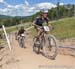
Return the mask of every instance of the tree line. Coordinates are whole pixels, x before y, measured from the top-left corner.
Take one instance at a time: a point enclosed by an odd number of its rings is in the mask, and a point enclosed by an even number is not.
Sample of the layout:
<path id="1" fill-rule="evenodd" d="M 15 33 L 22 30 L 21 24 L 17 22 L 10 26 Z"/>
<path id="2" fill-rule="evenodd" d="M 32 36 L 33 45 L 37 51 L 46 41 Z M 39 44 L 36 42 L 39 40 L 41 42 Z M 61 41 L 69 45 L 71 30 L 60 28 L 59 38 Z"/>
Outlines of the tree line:
<path id="1" fill-rule="evenodd" d="M 53 8 L 48 10 L 48 16 L 50 20 L 56 20 L 61 18 L 70 17 L 74 16 L 75 14 L 75 5 L 68 4 L 68 5 L 59 6 L 58 4 L 56 8 Z M 37 12 L 37 13 L 30 16 L 24 17 L 17 17 L 19 16 L 12 17 L 0 18 L 0 29 L 2 25 L 3 24 L 8 27 L 8 26 L 12 26 L 17 25 L 21 23 L 32 22 L 38 15 L 42 13 L 41 11 L 39 12 Z"/>

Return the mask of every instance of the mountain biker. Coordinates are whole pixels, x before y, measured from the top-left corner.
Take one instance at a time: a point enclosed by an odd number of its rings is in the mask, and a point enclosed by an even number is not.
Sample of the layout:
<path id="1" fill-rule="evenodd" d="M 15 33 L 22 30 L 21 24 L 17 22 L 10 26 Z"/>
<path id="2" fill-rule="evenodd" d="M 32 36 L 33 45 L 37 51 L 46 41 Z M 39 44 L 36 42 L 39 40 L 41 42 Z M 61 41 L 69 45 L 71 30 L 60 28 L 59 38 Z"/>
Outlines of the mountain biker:
<path id="1" fill-rule="evenodd" d="M 25 31 L 26 31 L 23 26 L 22 26 L 18 32 L 17 34 L 18 38 L 18 42 L 21 37 L 22 37 L 23 41 L 25 37 Z M 22 47 L 25 48 L 25 45 Z"/>
<path id="2" fill-rule="evenodd" d="M 25 33 L 25 30 L 23 26 L 22 26 L 18 32 L 18 36 L 22 36 L 20 35 Z"/>
<path id="3" fill-rule="evenodd" d="M 41 35 L 42 37 L 42 32 L 44 31 L 43 26 L 43 24 L 45 21 L 48 27 L 48 20 L 49 22 L 48 16 L 48 12 L 44 12 L 36 18 L 33 22 L 33 25 L 37 31 L 37 36 L 36 37 L 38 40 Z"/>

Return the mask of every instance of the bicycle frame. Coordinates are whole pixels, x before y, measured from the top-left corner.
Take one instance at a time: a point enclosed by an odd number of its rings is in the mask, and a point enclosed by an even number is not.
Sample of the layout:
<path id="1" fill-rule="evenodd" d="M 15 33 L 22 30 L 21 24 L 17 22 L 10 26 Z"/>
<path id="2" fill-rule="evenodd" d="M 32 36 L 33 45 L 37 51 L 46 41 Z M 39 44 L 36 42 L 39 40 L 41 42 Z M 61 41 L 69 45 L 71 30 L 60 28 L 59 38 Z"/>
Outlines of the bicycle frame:
<path id="1" fill-rule="evenodd" d="M 55 59 L 56 55 L 57 57 L 57 44 L 56 39 L 53 35 L 49 34 L 51 35 L 48 35 L 48 31 L 43 30 L 40 35 L 39 38 L 39 44 L 38 42 L 36 36 L 34 40 L 33 51 L 34 51 L 39 54 L 41 49 L 45 57 L 49 58 L 50 59 L 51 57 L 52 60 Z M 49 44 L 48 45 L 48 43 L 49 43 Z M 51 52 L 51 53 L 50 54 L 50 52 Z"/>

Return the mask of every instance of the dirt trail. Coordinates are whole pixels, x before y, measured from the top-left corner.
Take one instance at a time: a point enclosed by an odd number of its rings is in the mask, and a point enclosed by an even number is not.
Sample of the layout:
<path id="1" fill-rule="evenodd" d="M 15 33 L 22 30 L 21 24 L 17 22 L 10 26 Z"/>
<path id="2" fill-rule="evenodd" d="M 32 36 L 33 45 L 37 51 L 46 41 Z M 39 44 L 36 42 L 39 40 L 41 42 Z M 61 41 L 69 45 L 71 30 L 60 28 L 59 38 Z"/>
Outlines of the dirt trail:
<path id="1" fill-rule="evenodd" d="M 27 34 L 26 43 L 26 47 L 28 48 L 24 49 L 19 47 L 17 42 L 14 38 L 13 36 L 12 50 L 11 52 L 7 51 L 9 53 L 5 55 L 7 56 L 5 56 L 3 61 L 2 64 L 3 64 L 1 68 L 0 69 L 75 69 L 75 57 L 74 57 L 67 55 L 60 55 L 58 54 L 55 60 L 52 60 L 48 59 L 40 54 L 39 55 L 34 52 L 33 52 L 32 48 L 33 44 L 32 43 L 32 39 L 28 39 L 29 37 Z"/>

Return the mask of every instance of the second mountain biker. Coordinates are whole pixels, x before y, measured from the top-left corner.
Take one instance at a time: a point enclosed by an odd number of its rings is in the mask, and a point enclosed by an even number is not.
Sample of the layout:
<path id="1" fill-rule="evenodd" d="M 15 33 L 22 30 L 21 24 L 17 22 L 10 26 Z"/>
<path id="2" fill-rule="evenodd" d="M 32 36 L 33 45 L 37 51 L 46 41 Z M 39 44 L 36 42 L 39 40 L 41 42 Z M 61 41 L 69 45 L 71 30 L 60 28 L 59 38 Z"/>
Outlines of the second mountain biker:
<path id="1" fill-rule="evenodd" d="M 21 43 L 23 44 L 19 44 L 24 48 L 25 48 L 25 46 L 24 42 L 25 44 L 24 40 L 25 36 L 25 32 L 24 27 L 20 27 L 22 28 L 18 31 L 18 39 L 20 43 Z M 22 36 L 22 40 L 21 38 Z M 20 39 L 21 39 L 21 40 L 20 41 Z"/>

